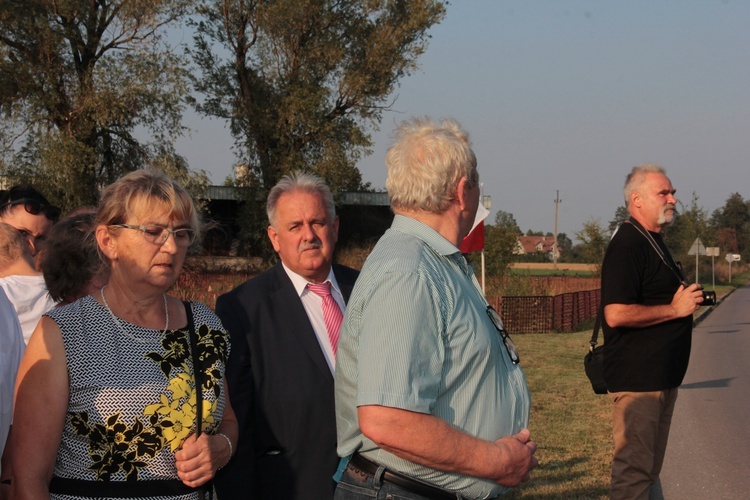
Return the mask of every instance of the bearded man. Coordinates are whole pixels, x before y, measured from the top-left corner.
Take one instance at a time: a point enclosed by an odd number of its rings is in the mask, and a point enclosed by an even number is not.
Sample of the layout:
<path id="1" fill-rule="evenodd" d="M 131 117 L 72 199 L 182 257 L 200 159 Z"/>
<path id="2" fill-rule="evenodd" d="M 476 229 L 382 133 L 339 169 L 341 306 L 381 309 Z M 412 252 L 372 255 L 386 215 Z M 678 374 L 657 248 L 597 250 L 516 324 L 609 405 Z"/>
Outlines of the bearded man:
<path id="1" fill-rule="evenodd" d="M 644 499 L 660 497 L 659 475 L 663 461 L 677 393 L 686 372 L 690 355 L 693 315 L 699 308 L 703 299 L 700 284 L 687 285 L 678 265 L 674 261 L 661 236 L 662 229 L 673 221 L 675 214 L 675 190 L 662 167 L 650 164 L 635 166 L 626 179 L 624 190 L 626 207 L 631 217 L 617 229 L 607 249 L 602 268 L 602 296 L 605 363 L 604 374 L 608 390 L 613 401 L 613 430 L 615 447 L 613 461 L 610 495 L 612 499 Z"/>

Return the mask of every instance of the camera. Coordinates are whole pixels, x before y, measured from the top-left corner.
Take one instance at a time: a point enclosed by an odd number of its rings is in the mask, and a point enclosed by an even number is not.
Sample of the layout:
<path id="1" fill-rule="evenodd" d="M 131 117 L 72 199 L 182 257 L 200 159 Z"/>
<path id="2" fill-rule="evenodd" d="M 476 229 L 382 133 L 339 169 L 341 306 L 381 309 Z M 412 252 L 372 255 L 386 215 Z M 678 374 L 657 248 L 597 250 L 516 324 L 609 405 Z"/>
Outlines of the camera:
<path id="1" fill-rule="evenodd" d="M 716 305 L 716 292 L 714 291 L 710 291 L 702 290 L 702 294 L 703 300 L 701 303 L 702 306 L 712 306 Z"/>
<path id="2" fill-rule="evenodd" d="M 702 300 L 700 304 L 702 306 L 713 306 L 717 304 L 716 297 L 716 291 L 711 291 L 703 290 L 701 286 Z M 682 281 L 682 285 L 686 288 L 691 285 L 686 281 Z"/>

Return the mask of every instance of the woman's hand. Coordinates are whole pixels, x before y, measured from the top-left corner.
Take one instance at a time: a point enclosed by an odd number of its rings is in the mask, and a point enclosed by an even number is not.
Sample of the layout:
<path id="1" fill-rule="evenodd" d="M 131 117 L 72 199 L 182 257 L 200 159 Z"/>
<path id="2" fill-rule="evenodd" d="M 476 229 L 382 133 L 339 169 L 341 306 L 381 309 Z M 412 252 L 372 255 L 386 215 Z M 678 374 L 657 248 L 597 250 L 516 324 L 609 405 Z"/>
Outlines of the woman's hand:
<path id="1" fill-rule="evenodd" d="M 197 439 L 195 434 L 191 434 L 185 441 L 180 449 L 175 454 L 178 478 L 187 486 L 195 488 L 201 486 L 214 477 L 217 470 L 225 465 L 231 457 L 231 447 L 227 439 L 222 435 L 212 435 L 202 434 Z"/>

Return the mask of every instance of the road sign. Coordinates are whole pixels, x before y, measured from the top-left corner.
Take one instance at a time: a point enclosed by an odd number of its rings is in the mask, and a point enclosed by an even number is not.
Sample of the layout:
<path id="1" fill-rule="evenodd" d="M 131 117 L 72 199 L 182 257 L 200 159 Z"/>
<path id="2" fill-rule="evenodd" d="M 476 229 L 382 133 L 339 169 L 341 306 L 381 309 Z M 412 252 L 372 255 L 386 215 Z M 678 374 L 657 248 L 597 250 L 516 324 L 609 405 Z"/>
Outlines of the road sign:
<path id="1" fill-rule="evenodd" d="M 711 257 L 712 277 L 712 290 L 715 290 L 715 257 L 718 257 L 720 254 L 720 247 L 707 247 L 706 250 L 707 255 Z"/>
<path id="2" fill-rule="evenodd" d="M 725 259 L 728 262 L 740 261 L 742 259 L 741 258 L 740 254 L 734 254 L 730 253 L 726 255 Z"/>
<path id="3" fill-rule="evenodd" d="M 700 238 L 696 238 L 692 245 L 688 251 L 688 255 L 707 255 L 706 248 L 701 241 Z"/>

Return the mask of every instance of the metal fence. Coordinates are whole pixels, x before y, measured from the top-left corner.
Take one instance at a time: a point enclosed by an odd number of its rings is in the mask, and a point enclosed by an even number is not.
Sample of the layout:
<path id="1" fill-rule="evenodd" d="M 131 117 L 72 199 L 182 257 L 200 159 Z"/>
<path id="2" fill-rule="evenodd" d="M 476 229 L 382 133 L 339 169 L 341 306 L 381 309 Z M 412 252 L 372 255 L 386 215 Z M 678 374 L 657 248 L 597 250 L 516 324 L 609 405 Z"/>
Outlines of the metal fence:
<path id="1" fill-rule="evenodd" d="M 487 297 L 489 302 L 496 310 L 501 311 L 501 316 L 506 327 L 511 334 L 536 333 L 543 333 L 573 331 L 582 322 L 595 319 L 600 301 L 600 289 L 564 293 L 552 296 L 527 296 Z"/>

